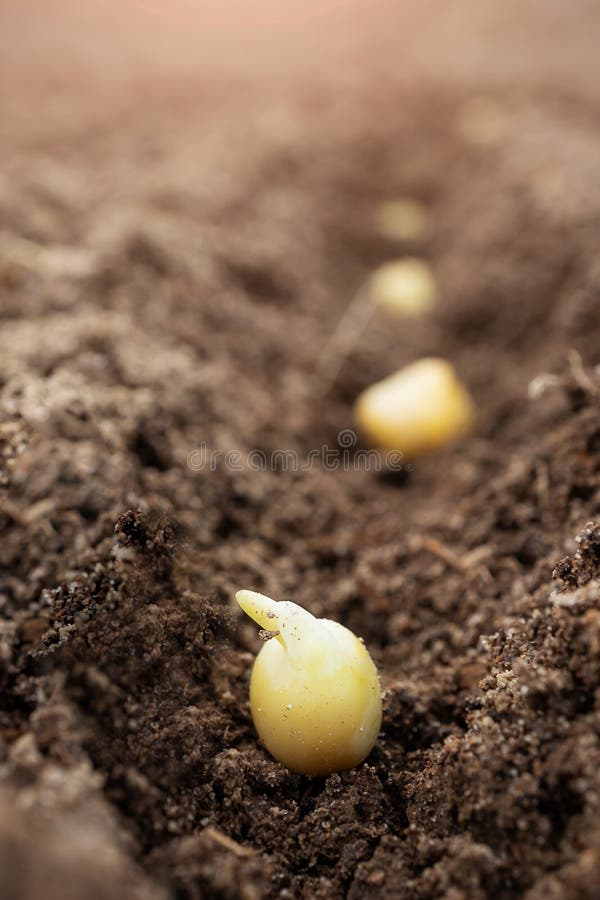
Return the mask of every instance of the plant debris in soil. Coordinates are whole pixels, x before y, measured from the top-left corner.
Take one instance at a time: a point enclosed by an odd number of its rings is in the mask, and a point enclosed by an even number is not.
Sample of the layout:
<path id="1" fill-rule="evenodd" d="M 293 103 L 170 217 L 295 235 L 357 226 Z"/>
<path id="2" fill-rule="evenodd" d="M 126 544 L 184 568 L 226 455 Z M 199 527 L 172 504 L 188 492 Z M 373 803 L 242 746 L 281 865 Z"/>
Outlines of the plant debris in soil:
<path id="1" fill-rule="evenodd" d="M 372 66 L 327 90 L 327 67 L 279 88 L 220 81 L 214 97 L 181 75 L 142 106 L 136 95 L 94 97 L 84 112 L 85 84 L 65 89 L 63 136 L 42 110 L 52 88 L 33 81 L 20 89 L 41 109 L 36 131 L 17 114 L 5 120 L 0 216 L 0 896 L 17 900 L 157 900 L 191 898 L 594 898 L 600 894 L 600 387 L 598 116 L 585 93 L 551 78 L 514 81 L 508 64 L 503 88 L 489 67 L 489 105 L 501 126 L 475 142 L 456 126 L 460 111 L 485 82 L 433 74 L 416 87 Z M 248 702 L 249 675 L 260 638 L 234 609 L 233 592 L 242 586 L 293 600 L 363 636 L 380 669 L 384 698 L 383 731 L 369 759 L 352 771 L 314 780 L 293 774 L 270 758 L 255 737 Z M 475 395 L 480 417 L 476 436 L 395 476 L 357 466 L 239 466 L 249 453 L 293 452 L 302 460 L 317 448 L 338 448 L 358 390 L 422 355 L 449 358 Z M 326 393 L 313 378 L 319 355 L 369 271 L 400 252 L 424 257 L 435 270 L 444 301 L 426 319 L 397 322 L 375 314 Z M 373 213 L 380 200 L 413 196 L 427 204 L 432 225 L 424 237 L 399 247 L 374 233 Z"/>

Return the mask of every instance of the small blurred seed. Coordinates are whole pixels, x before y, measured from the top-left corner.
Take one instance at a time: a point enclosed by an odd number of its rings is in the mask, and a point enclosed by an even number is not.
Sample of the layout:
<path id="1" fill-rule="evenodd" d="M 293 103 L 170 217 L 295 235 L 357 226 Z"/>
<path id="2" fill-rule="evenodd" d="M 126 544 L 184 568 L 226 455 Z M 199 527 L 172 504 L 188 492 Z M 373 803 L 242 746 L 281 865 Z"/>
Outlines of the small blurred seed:
<path id="1" fill-rule="evenodd" d="M 403 198 L 395 200 L 383 202 L 376 211 L 375 218 L 376 229 L 380 235 L 390 240 L 405 241 L 416 240 L 422 237 L 427 230 L 429 222 L 429 215 L 425 206 L 418 201 L 410 198 Z"/>
<path id="2" fill-rule="evenodd" d="M 430 266 L 423 260 L 409 257 L 404 259 L 384 264 L 373 273 L 369 281 L 369 293 L 374 303 L 396 315 L 405 316 L 418 315 L 429 311 L 435 306 L 438 296 L 437 284 Z"/>
<path id="3" fill-rule="evenodd" d="M 458 379 L 452 366 L 441 358 L 425 358 L 408 366 L 366 389 L 357 399 L 354 410 L 354 417 L 357 426 L 371 444 L 382 449 L 401 452 L 406 460 L 443 448 L 470 431 L 474 421 L 474 406 L 468 391 Z"/>
<path id="4" fill-rule="evenodd" d="M 482 95 L 471 97 L 461 105 L 457 113 L 456 126 L 458 134 L 466 141 L 471 144 L 482 145 L 494 143 L 501 138 L 506 128 L 506 114 L 498 102 L 492 97 Z"/>

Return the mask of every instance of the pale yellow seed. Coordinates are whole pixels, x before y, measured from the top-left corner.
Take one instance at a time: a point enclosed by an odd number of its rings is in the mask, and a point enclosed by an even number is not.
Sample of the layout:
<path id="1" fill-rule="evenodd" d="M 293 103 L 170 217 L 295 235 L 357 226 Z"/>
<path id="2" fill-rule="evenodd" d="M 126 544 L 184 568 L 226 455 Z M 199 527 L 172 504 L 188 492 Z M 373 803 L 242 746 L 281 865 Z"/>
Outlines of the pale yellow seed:
<path id="1" fill-rule="evenodd" d="M 366 389 L 357 399 L 354 410 L 355 424 L 371 444 L 382 449 L 401 453 L 404 459 L 411 459 L 444 447 L 470 431 L 474 421 L 474 405 L 468 392 L 449 363 L 439 358 L 423 358 Z"/>
<path id="2" fill-rule="evenodd" d="M 467 143 L 478 145 L 492 144 L 501 139 L 506 130 L 507 118 L 505 111 L 495 98 L 483 95 L 476 95 L 465 101 L 458 110 L 456 121 L 456 127 L 459 134 Z"/>
<path id="3" fill-rule="evenodd" d="M 423 260 L 409 257 L 399 260 L 383 264 L 371 276 L 369 282 L 369 293 L 373 302 L 387 311 L 399 316 L 411 316 L 426 313 L 435 306 L 438 295 L 437 284 L 430 266 Z"/>
<path id="4" fill-rule="evenodd" d="M 418 201 L 411 198 L 402 198 L 394 200 L 386 201 L 380 204 L 375 213 L 375 226 L 378 233 L 389 240 L 402 241 L 418 240 L 423 237 L 427 230 L 429 223 L 429 215 L 425 206 Z"/>
<path id="5" fill-rule="evenodd" d="M 254 663 L 250 686 L 250 702 L 254 724 L 261 740 L 274 758 L 295 772 L 313 776 L 324 775 L 354 767 L 364 760 L 374 745 L 381 725 L 382 711 L 381 694 L 376 668 L 362 641 L 342 625 L 327 619 L 318 619 L 301 607 L 289 601 L 276 602 L 260 593 L 243 590 L 235 594 L 238 604 L 262 629 L 279 632 L 263 645 Z"/>

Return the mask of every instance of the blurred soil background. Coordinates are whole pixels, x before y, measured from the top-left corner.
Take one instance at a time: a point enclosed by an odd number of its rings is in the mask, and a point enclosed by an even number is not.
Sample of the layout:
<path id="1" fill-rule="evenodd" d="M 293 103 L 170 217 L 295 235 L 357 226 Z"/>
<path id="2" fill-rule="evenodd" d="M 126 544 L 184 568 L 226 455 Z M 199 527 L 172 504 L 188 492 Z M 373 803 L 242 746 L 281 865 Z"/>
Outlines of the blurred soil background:
<path id="1" fill-rule="evenodd" d="M 5 2 L 0 19 L 0 897 L 13 900 L 120 900 L 158 898 L 594 898 L 600 895 L 600 528 L 600 203 L 600 4 L 596 2 L 315 2 L 297 6 L 233 2 Z M 257 631 L 235 611 L 231 595 L 242 586 L 293 600 L 345 624 L 364 637 L 380 668 L 386 700 L 382 736 L 359 769 L 324 779 L 299 778 L 269 758 L 255 738 L 246 696 Z M 476 396 L 480 424 L 472 439 L 397 476 L 313 465 L 308 471 L 197 466 L 197 449 L 307 453 L 336 443 L 361 388 L 428 353 L 449 358 Z M 315 365 L 356 291 L 375 266 L 408 253 L 430 261 L 442 292 L 438 309 L 426 318 L 400 321 L 376 314 L 327 393 L 314 380 Z M 412 196 L 427 206 L 431 225 L 421 238 L 400 243 L 378 236 L 373 217 L 380 201 Z"/>

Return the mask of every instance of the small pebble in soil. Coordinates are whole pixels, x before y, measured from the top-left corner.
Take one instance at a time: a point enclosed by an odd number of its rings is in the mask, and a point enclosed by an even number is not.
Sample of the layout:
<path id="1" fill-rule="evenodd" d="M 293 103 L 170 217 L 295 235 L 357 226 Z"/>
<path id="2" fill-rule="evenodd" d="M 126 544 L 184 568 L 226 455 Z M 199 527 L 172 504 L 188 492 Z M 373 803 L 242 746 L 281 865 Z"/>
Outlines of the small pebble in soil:
<path id="1" fill-rule="evenodd" d="M 254 723 L 260 738 L 273 757 L 295 772 L 312 776 L 320 776 L 352 768 L 364 760 L 374 745 L 381 725 L 382 711 L 381 693 L 376 668 L 363 642 L 344 626 L 328 619 L 319 619 L 290 600 L 277 602 L 259 593 L 242 589 L 235 595 L 239 605 L 261 628 L 277 634 L 264 644 L 254 663 L 250 686 L 250 702 Z"/>
<path id="2" fill-rule="evenodd" d="M 375 270 L 370 277 L 368 291 L 372 300 L 376 305 L 397 316 L 413 316 L 425 314 L 435 307 L 438 296 L 436 280 L 428 263 L 418 258 L 408 257 L 396 261 L 385 263 Z"/>
<path id="3" fill-rule="evenodd" d="M 474 421 L 474 404 L 468 392 L 449 363 L 439 358 L 424 358 L 391 375 L 368 388 L 359 395 L 354 408 L 354 416 L 357 427 L 371 444 L 385 450 L 401 453 L 404 459 L 413 459 L 423 454 L 441 449 L 470 431 Z"/>

